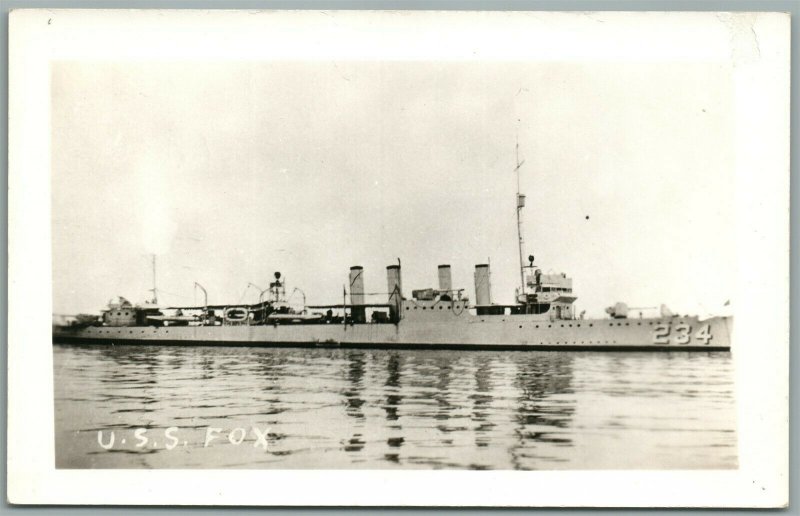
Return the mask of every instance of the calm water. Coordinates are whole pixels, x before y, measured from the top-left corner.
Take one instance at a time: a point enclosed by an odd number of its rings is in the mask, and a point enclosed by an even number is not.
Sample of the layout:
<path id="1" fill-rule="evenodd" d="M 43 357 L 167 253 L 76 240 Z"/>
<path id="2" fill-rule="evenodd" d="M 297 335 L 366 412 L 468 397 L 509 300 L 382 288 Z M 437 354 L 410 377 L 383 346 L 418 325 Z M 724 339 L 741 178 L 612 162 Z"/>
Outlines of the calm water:
<path id="1" fill-rule="evenodd" d="M 728 353 L 493 352 L 432 350 L 426 351 L 109 346 L 54 346 L 56 463 L 63 468 L 321 468 L 593 469 L 736 468 L 737 458 L 732 360 Z"/>

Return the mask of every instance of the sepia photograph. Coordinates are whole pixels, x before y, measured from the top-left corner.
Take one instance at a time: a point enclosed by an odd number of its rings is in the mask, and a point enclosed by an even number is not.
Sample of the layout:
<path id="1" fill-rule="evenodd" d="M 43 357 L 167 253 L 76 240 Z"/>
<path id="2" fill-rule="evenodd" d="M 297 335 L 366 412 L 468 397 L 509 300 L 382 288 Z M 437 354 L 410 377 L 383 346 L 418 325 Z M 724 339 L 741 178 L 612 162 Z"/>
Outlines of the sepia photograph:
<path id="1" fill-rule="evenodd" d="M 575 474 L 666 474 L 685 479 L 745 474 L 754 454 L 773 462 L 766 470 L 784 479 L 788 406 L 781 407 L 782 376 L 769 403 L 775 451 L 755 449 L 745 382 L 761 381 L 747 358 L 757 343 L 768 372 L 788 350 L 788 216 L 762 195 L 748 212 L 747 186 L 753 172 L 743 165 L 743 98 L 749 67 L 763 67 L 785 82 L 786 98 L 777 97 L 772 113 L 788 112 L 788 16 L 770 14 L 320 12 L 200 13 L 140 11 L 127 20 L 109 11 L 26 11 L 23 20 L 72 33 L 89 26 L 83 45 L 116 26 L 124 36 L 145 35 L 153 41 L 92 50 L 83 58 L 68 46 L 49 57 L 38 96 L 48 96 L 39 137 L 47 139 L 41 224 L 47 227 L 46 282 L 53 322 L 35 337 L 49 393 L 50 474 L 140 475 L 149 470 L 266 472 L 384 474 L 433 483 L 454 471 L 488 475 Z M 764 159 L 764 191 L 778 200 L 788 180 L 787 124 L 777 115 L 765 123 L 778 135 L 774 163 Z M 363 35 L 374 31 L 375 48 L 333 42 L 336 34 Z M 755 505 L 781 505 L 773 484 Z M 727 505 L 695 494 L 675 504 Z M 751 340 L 753 317 L 765 313 L 758 343 Z M 759 253 L 773 255 L 771 271 L 750 260 Z M 658 44 L 683 31 L 690 37 L 665 49 Z M 209 30 L 213 33 L 193 55 L 185 49 Z M 434 34 L 446 21 L 452 47 Z M 218 47 L 224 26 L 233 40 Z M 576 30 L 585 35 L 560 47 Z M 552 504 L 545 496 L 526 505 Z M 764 301 L 762 287 L 777 296 Z"/>

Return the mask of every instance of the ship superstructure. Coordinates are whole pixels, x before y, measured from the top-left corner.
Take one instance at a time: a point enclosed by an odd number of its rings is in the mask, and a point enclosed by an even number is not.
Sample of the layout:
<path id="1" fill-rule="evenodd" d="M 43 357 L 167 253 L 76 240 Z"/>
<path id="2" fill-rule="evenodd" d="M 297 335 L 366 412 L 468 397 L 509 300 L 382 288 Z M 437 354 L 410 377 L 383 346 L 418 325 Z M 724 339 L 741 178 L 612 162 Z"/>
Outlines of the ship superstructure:
<path id="1" fill-rule="evenodd" d="M 54 329 L 54 343 L 253 345 L 283 346 L 436 347 L 506 349 L 575 349 L 726 350 L 730 348 L 731 317 L 716 317 L 706 319 L 668 314 L 651 317 L 628 318 L 618 304 L 607 319 L 584 319 L 573 314 L 574 295 L 570 278 L 562 274 L 543 274 L 537 268 L 526 277 L 526 289 L 512 305 L 491 303 L 491 272 L 488 264 L 476 264 L 474 275 L 476 302 L 471 304 L 463 289 L 453 288 L 449 264 L 438 266 L 438 288 L 413 289 L 409 299 L 403 293 L 401 264 L 393 264 L 386 267 L 387 290 L 384 302 L 368 303 L 363 289 L 364 269 L 358 265 L 350 269 L 350 290 L 344 294 L 340 303 L 294 307 L 285 300 L 285 284 L 277 272 L 267 294 L 254 304 L 244 304 L 156 307 L 151 304 L 134 305 L 123 299 L 112 303 L 95 322 Z"/>

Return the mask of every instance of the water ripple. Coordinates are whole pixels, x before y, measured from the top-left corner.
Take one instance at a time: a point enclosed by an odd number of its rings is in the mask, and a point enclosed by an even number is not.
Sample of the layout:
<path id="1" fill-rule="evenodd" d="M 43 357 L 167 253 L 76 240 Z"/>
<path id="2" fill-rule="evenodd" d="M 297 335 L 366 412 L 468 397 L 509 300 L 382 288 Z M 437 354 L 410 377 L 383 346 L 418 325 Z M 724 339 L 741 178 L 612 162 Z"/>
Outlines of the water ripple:
<path id="1" fill-rule="evenodd" d="M 653 353 L 396 351 L 86 345 L 54 347 L 57 466 L 64 468 L 177 468 L 386 469 L 604 469 L 619 468 L 659 469 L 736 468 L 737 458 L 731 358 L 729 353 Z"/>

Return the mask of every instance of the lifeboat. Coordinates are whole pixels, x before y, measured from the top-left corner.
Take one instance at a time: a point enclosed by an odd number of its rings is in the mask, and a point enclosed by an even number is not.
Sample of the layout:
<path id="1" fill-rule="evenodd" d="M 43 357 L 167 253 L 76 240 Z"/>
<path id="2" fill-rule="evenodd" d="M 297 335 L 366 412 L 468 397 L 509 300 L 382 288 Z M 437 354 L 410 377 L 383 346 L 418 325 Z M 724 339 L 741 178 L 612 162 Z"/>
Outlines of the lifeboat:
<path id="1" fill-rule="evenodd" d="M 224 310 L 223 317 L 227 322 L 242 322 L 248 319 L 249 313 L 247 309 L 239 307 L 231 307 Z"/>

